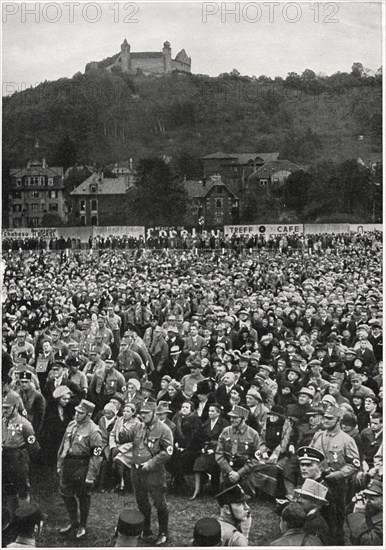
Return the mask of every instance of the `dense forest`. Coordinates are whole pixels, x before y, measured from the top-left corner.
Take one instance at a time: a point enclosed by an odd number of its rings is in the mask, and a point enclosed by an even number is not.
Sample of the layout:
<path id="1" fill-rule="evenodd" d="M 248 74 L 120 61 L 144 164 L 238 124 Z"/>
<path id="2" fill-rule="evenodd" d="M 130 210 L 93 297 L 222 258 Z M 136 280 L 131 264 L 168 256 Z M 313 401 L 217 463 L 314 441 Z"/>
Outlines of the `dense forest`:
<path id="1" fill-rule="evenodd" d="M 51 82 L 45 82 L 36 87 L 3 98 L 3 177 L 8 168 L 25 165 L 26 161 L 36 155 L 35 144 L 39 142 L 39 157 L 44 156 L 49 164 L 67 167 L 77 162 L 101 166 L 121 160 L 167 157 L 172 159 L 173 174 L 198 179 L 202 174 L 201 156 L 221 150 L 227 152 L 280 152 L 280 158 L 307 165 L 317 178 L 318 186 L 321 179 L 318 166 L 339 166 L 359 157 L 366 163 L 381 157 L 382 135 L 382 69 L 372 76 L 359 62 L 353 64 L 351 73 L 339 73 L 329 76 L 316 74 L 309 68 L 299 75 L 291 71 L 286 78 L 251 77 L 240 75 L 237 70 L 213 77 L 176 72 L 157 78 L 139 74 L 132 78 L 118 69 L 108 72 L 100 69 Z M 302 209 L 312 215 L 307 200 Z M 345 191 L 342 204 L 350 194 Z M 291 204 L 291 197 L 286 196 L 287 203 Z M 314 189 L 311 180 L 307 188 Z M 372 175 L 367 173 L 366 178 L 371 180 Z"/>

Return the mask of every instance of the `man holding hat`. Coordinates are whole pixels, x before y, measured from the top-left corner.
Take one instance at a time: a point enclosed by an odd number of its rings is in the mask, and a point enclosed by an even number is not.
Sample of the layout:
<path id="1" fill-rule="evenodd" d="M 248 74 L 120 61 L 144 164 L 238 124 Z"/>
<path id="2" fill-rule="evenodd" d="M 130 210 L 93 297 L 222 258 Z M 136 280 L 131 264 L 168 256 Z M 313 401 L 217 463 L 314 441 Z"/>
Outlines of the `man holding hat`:
<path id="1" fill-rule="evenodd" d="M 218 518 L 221 528 L 221 536 L 222 542 L 221 546 L 227 546 L 231 547 L 240 546 L 248 546 L 248 538 L 251 525 L 251 518 L 250 509 L 247 503 L 248 497 L 240 485 L 236 484 L 229 487 L 224 490 L 215 497 L 221 509 L 220 515 Z"/>
<path id="2" fill-rule="evenodd" d="M 46 515 L 42 513 L 37 504 L 31 503 L 24 503 L 15 511 L 15 524 L 17 531 L 17 537 L 15 542 L 7 545 L 8 548 L 31 548 L 36 547 L 36 539 L 41 533 L 43 522 L 46 518 Z"/>
<path id="3" fill-rule="evenodd" d="M 343 411 L 336 406 L 330 405 L 325 409 L 323 425 L 325 429 L 316 433 L 311 442 L 310 446 L 323 453 L 326 459 L 323 463 L 325 474 L 325 481 L 331 491 L 334 503 L 336 507 L 336 530 L 334 539 L 334 543 L 340 545 L 344 545 L 344 533 L 343 528 L 345 516 L 346 498 L 348 486 L 347 482 L 358 470 L 360 466 L 360 460 L 357 446 L 353 438 L 344 432 L 341 428 L 340 422 L 343 416 Z"/>
<path id="4" fill-rule="evenodd" d="M 295 501 L 300 503 L 303 507 L 306 513 L 304 528 L 305 532 L 318 537 L 324 545 L 329 545 L 334 543 L 333 533 L 330 529 L 320 510 L 329 505 L 326 496 L 328 491 L 328 487 L 309 478 L 306 478 L 303 483 L 302 487 L 299 489 L 295 489 Z"/>
<path id="5" fill-rule="evenodd" d="M 375 478 L 370 481 L 368 486 L 363 492 L 366 502 L 364 511 L 354 512 L 348 516 L 347 521 L 350 533 L 350 539 L 353 545 L 366 546 L 383 546 L 383 484 L 381 479 Z"/>
<path id="6" fill-rule="evenodd" d="M 284 508 L 281 514 L 280 529 L 283 535 L 271 543 L 270 546 L 323 546 L 322 542 L 316 537 L 307 533 L 304 528 L 306 520 L 306 513 L 302 505 L 296 502 L 292 502 Z"/>
<path id="7" fill-rule="evenodd" d="M 26 418 L 18 413 L 19 399 L 17 395 L 13 393 L 9 393 L 3 398 L 2 405 L 3 418 L 2 423 L 2 485 L 6 498 L 7 507 L 9 514 L 9 521 L 13 521 L 19 501 L 28 501 L 29 497 L 29 465 L 30 461 L 29 456 L 38 452 L 39 448 L 32 425 Z"/>
<path id="8" fill-rule="evenodd" d="M 228 415 L 231 422 L 231 426 L 225 428 L 220 435 L 217 445 L 215 456 L 216 460 L 220 467 L 222 480 L 226 485 L 239 483 L 250 496 L 254 495 L 255 482 L 254 473 L 261 460 L 260 455 L 267 450 L 257 431 L 247 425 L 246 420 L 249 414 L 248 410 L 236 404 Z"/>
<path id="9" fill-rule="evenodd" d="M 137 546 L 143 531 L 144 523 L 144 517 L 142 513 L 137 510 L 133 510 L 126 507 L 119 515 L 115 539 L 112 545 L 114 547 L 133 547 Z"/>
<path id="10" fill-rule="evenodd" d="M 102 461 L 102 438 L 97 426 L 90 418 L 96 406 L 89 401 L 83 399 L 75 409 L 75 419 L 68 425 L 58 452 L 57 472 L 60 479 L 59 492 L 63 499 L 70 518 L 70 523 L 59 532 L 63 534 L 74 534 L 78 540 L 86 534 L 86 526 L 91 503 L 91 489 L 98 476 Z M 80 522 L 78 518 L 78 500 L 79 504 Z"/>
<path id="11" fill-rule="evenodd" d="M 143 421 L 127 429 L 123 429 L 118 436 L 119 443 L 133 442 L 133 464 L 131 470 L 131 479 L 135 494 L 138 508 L 143 514 L 145 518 L 143 533 L 144 538 L 152 537 L 151 528 L 151 505 L 149 499 L 150 494 L 158 514 L 159 532 L 156 545 L 160 546 L 167 542 L 168 530 L 168 510 L 165 497 L 166 483 L 166 474 L 164 466 L 173 454 L 173 436 L 171 430 L 156 417 L 156 403 L 149 400 L 146 404 L 142 404 L 140 412 Z"/>

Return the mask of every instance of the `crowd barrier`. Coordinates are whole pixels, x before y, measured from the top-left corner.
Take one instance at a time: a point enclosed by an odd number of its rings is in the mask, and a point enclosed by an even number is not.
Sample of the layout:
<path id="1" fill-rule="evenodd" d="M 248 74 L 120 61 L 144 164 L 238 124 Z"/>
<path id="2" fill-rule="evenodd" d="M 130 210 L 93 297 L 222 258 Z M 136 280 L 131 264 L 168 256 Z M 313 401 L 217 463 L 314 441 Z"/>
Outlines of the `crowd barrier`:
<path id="1" fill-rule="evenodd" d="M 10 240 L 16 239 L 42 239 L 46 240 L 55 239 L 76 239 L 84 243 L 97 238 L 112 238 L 145 239 L 161 237 L 194 237 L 198 234 L 202 235 L 204 238 L 211 235 L 218 236 L 222 234 L 231 237 L 235 235 L 243 236 L 252 235 L 261 235 L 267 239 L 271 236 L 302 235 L 365 233 L 371 231 L 383 231 L 383 224 L 345 224 L 257 224 L 229 225 L 210 230 L 204 229 L 177 227 L 154 227 L 146 228 L 142 226 L 91 226 L 44 228 L 15 228 L 2 230 L 2 238 Z"/>

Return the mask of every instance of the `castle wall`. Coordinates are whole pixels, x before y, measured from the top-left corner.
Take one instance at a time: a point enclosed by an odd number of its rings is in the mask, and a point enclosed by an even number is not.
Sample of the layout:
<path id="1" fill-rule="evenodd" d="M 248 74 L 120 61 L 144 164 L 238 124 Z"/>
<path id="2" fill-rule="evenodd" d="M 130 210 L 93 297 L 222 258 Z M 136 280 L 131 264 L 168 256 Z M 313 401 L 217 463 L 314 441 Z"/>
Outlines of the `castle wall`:
<path id="1" fill-rule="evenodd" d="M 145 73 L 155 73 L 164 74 L 164 62 L 162 57 L 158 58 L 152 58 L 142 59 L 144 58 L 139 59 L 131 58 L 131 73 L 135 73 L 138 68 L 142 70 Z"/>
<path id="2" fill-rule="evenodd" d="M 191 68 L 189 64 L 174 60 L 172 60 L 171 63 L 171 69 L 174 70 L 179 70 L 187 72 L 191 72 Z"/>

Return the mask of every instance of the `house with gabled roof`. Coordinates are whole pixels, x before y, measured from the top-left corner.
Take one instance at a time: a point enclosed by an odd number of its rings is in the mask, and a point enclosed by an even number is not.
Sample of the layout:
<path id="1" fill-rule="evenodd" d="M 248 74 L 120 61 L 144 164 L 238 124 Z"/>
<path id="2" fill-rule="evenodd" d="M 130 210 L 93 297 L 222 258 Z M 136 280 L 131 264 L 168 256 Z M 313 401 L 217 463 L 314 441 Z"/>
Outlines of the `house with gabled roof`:
<path id="1" fill-rule="evenodd" d="M 238 223 L 239 217 L 239 200 L 237 195 L 230 190 L 228 186 L 224 184 L 219 174 L 216 174 L 199 181 L 185 181 L 184 186 L 188 195 L 188 202 L 185 219 L 185 225 L 190 226 L 218 227 L 225 225 Z"/>

